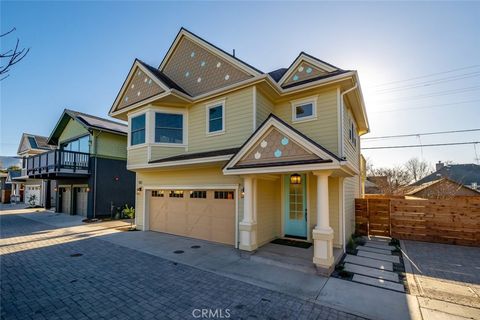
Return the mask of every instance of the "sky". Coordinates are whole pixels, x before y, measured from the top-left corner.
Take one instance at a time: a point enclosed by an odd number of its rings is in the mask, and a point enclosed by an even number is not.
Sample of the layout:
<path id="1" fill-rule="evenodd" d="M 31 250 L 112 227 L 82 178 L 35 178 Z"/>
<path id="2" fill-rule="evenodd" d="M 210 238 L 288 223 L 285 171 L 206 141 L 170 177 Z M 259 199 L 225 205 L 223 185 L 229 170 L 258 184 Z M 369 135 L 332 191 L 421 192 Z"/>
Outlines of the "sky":
<path id="1" fill-rule="evenodd" d="M 194 2 L 18 2 L 0 1 L 2 34 L 15 26 L 15 34 L 1 41 L 1 52 L 7 51 L 17 36 L 30 51 L 25 59 L 13 67 L 9 77 L 0 82 L 0 155 L 15 155 L 22 132 L 49 136 L 65 107 L 105 118 L 135 58 L 139 58 L 152 65 L 158 66 L 182 26 L 229 52 L 234 48 L 238 57 L 265 72 L 289 66 L 300 52 L 304 51 L 341 68 L 358 70 L 370 125 L 370 133 L 362 137 L 362 147 L 395 146 L 480 141 L 480 131 L 386 139 L 367 139 L 384 136 L 450 131 L 480 128 L 480 2 Z M 456 163 L 475 163 L 480 155 L 480 144 L 471 145 L 368 150 L 361 151 L 374 167 L 397 166 L 414 157 L 433 163 L 440 161 L 452 161 Z"/>

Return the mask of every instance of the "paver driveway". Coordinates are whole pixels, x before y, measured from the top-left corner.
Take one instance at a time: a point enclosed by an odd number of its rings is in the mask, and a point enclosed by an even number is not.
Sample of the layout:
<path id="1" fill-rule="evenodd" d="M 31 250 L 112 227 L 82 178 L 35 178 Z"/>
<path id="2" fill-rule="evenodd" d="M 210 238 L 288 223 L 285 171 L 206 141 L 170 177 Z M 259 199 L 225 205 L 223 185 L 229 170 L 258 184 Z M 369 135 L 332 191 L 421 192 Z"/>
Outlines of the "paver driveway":
<path id="1" fill-rule="evenodd" d="M 222 310 L 224 318 L 228 313 L 234 319 L 357 319 L 353 315 L 235 280 L 187 266 L 106 242 L 86 233 L 72 234 L 61 228 L 56 228 L 14 215 L 0 215 L 1 231 L 0 250 L 1 258 L 1 319 L 188 319 L 201 314 L 192 312 L 196 309 Z"/>

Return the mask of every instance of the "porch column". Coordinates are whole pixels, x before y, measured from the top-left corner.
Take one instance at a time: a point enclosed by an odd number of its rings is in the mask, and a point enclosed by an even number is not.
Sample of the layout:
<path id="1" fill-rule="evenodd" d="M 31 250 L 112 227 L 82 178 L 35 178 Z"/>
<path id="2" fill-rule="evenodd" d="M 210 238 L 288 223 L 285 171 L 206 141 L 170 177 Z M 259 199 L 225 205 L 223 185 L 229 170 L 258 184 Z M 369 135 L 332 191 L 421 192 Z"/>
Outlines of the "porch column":
<path id="1" fill-rule="evenodd" d="M 240 242 L 239 247 L 241 250 L 252 251 L 258 249 L 256 233 L 257 231 L 257 226 L 254 215 L 254 187 L 253 189 L 254 182 L 253 177 L 249 176 L 244 176 L 244 212 L 242 221 L 239 224 Z"/>
<path id="2" fill-rule="evenodd" d="M 333 243 L 334 233 L 329 223 L 329 202 L 328 179 L 329 175 L 333 172 L 329 171 L 312 172 L 317 178 L 317 210 L 316 214 L 317 220 L 317 224 L 313 232 L 312 237 L 314 241 L 314 254 L 313 261 L 317 268 L 317 269 L 321 274 L 328 275 L 333 271 L 334 264 L 333 249 Z"/>

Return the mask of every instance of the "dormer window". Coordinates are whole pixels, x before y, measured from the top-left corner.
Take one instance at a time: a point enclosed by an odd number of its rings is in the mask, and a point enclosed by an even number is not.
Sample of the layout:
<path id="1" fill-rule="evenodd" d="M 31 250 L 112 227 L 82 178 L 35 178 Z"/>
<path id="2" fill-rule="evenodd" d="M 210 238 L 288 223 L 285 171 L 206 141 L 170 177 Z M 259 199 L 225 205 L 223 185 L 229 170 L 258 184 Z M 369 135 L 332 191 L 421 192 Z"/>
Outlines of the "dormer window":
<path id="1" fill-rule="evenodd" d="M 317 118 L 316 105 L 316 97 L 313 97 L 299 101 L 292 101 L 292 122 L 300 122 L 304 121 L 313 120 Z"/>
<path id="2" fill-rule="evenodd" d="M 225 105 L 224 101 L 220 101 L 222 102 L 218 102 L 211 104 L 207 105 L 206 115 L 207 119 L 207 134 L 219 134 L 225 132 Z"/>
<path id="3" fill-rule="evenodd" d="M 183 144 L 183 114 L 163 113 L 155 113 L 155 142 L 158 143 L 179 144 Z"/>
<path id="4" fill-rule="evenodd" d="M 145 143 L 145 114 L 144 114 L 131 118 L 131 146 Z"/>

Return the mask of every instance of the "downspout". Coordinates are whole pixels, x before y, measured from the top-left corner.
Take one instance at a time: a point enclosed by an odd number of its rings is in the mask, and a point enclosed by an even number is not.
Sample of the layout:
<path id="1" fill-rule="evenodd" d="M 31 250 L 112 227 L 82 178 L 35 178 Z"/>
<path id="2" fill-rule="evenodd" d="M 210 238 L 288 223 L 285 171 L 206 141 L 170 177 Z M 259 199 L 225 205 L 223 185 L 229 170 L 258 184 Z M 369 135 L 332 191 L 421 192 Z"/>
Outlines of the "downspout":
<path id="1" fill-rule="evenodd" d="M 346 94 L 358 88 L 358 84 L 359 83 L 355 82 L 355 85 L 351 88 L 341 93 L 340 98 L 340 108 L 341 126 L 340 130 L 342 138 L 340 140 L 341 144 L 340 145 L 340 158 L 343 159 L 345 158 L 344 151 L 344 97 Z M 346 228 L 345 209 L 345 194 L 344 196 L 345 188 L 345 184 L 343 180 L 342 186 L 343 190 L 342 191 L 343 196 L 342 203 L 343 201 L 342 208 L 342 213 L 341 213 L 343 217 L 342 222 L 342 235 L 344 239 L 343 240 L 343 251 L 345 254 L 346 250 L 346 237 L 345 232 Z"/>
<path id="2" fill-rule="evenodd" d="M 94 186 L 93 193 L 94 191 L 93 200 L 93 218 L 96 218 L 96 200 L 97 194 L 96 190 L 97 182 L 97 150 L 98 152 L 97 144 L 97 140 L 98 136 L 103 132 L 101 131 L 99 131 L 98 135 L 95 136 L 95 135 L 94 131 L 92 135 L 93 136 L 94 150 L 95 159 L 94 176 Z"/>

